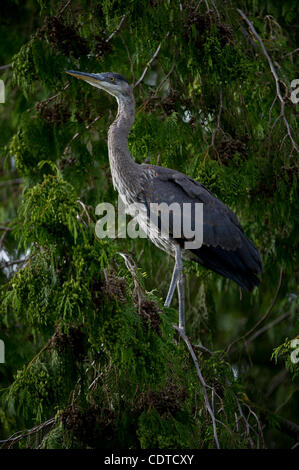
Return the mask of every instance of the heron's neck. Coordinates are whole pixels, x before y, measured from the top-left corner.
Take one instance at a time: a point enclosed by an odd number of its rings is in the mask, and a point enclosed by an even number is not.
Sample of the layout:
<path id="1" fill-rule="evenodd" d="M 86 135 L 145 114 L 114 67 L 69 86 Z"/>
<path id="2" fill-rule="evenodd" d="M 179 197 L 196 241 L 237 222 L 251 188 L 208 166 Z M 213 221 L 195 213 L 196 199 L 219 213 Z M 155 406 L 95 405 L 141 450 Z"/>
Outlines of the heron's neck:
<path id="1" fill-rule="evenodd" d="M 118 99 L 118 112 L 115 120 L 108 130 L 108 146 L 110 166 L 111 170 L 114 188 L 118 190 L 121 194 L 124 185 L 125 187 L 134 177 L 134 173 L 136 173 L 138 165 L 134 161 L 128 149 L 128 136 L 134 121 L 135 111 L 135 101 L 134 100 L 133 93 L 126 98 Z"/>

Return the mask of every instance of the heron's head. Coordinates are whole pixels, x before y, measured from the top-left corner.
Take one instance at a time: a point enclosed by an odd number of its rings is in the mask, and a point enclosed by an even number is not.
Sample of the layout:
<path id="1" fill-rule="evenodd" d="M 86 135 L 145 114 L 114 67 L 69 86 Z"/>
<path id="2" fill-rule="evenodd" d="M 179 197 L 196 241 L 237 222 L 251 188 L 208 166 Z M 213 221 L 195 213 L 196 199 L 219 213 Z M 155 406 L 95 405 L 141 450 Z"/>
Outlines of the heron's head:
<path id="1" fill-rule="evenodd" d="M 115 73 L 88 73 L 70 70 L 65 72 L 77 78 L 85 81 L 91 85 L 103 90 L 116 97 L 120 99 L 124 98 L 128 98 L 132 94 L 132 90 L 130 86 L 126 80 L 122 75 Z"/>

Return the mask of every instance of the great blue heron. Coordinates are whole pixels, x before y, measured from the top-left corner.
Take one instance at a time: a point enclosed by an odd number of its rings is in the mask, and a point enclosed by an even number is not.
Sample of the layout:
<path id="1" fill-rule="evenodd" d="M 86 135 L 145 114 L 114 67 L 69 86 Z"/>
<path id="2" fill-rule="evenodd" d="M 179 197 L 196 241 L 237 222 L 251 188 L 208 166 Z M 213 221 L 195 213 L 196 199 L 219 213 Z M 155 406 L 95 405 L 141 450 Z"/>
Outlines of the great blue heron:
<path id="1" fill-rule="evenodd" d="M 256 275 L 261 273 L 262 267 L 261 257 L 257 249 L 245 234 L 235 214 L 222 202 L 213 195 L 205 186 L 191 178 L 175 170 L 148 164 L 137 164 L 133 159 L 128 148 L 128 135 L 133 124 L 135 115 L 135 103 L 133 90 L 124 77 L 116 73 L 86 73 L 72 70 L 67 73 L 111 94 L 118 100 L 118 113 L 108 132 L 108 144 L 109 158 L 113 184 L 130 214 L 135 216 L 140 226 L 145 229 L 154 244 L 175 257 L 175 263 L 170 285 L 164 306 L 169 306 L 172 300 L 175 289 L 177 285 L 179 304 L 179 328 L 185 333 L 185 314 L 184 291 L 183 256 L 199 263 L 205 267 L 230 279 L 246 290 L 251 290 L 260 283 Z M 172 229 L 170 221 L 170 235 L 166 236 L 149 218 L 149 207 L 152 202 L 159 204 L 165 203 L 169 206 L 176 201 L 181 206 L 188 203 L 193 207 L 197 203 L 203 203 L 203 242 L 201 248 L 191 249 L 184 249 L 185 243 L 184 235 L 178 238 L 172 237 Z M 136 214 L 132 214 L 132 206 L 139 204 L 145 209 Z M 190 218 L 194 217 L 194 212 L 190 211 Z M 195 220 L 190 220 L 192 227 Z"/>

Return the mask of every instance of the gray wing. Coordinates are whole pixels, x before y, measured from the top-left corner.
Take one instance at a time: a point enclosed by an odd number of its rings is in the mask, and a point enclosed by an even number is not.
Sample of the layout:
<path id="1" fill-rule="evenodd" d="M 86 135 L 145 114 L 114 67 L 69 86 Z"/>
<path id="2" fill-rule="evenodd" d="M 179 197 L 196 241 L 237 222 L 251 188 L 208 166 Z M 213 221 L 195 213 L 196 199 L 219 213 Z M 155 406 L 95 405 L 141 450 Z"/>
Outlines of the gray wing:
<path id="1" fill-rule="evenodd" d="M 201 248 L 188 250 L 196 260 L 205 267 L 233 280 L 241 286 L 249 290 L 260 283 L 255 274 L 259 274 L 262 270 L 262 262 L 258 250 L 245 234 L 237 217 L 225 204 L 214 196 L 204 185 L 181 173 L 170 169 L 149 165 L 142 165 L 143 171 L 141 198 L 148 208 L 151 202 L 159 204 L 164 202 L 169 205 L 176 201 L 182 207 L 183 202 L 193 205 L 198 202 L 203 203 L 203 244 Z M 191 225 L 193 231 L 195 225 L 193 219 Z M 171 234 L 171 218 L 170 220 L 170 236 Z M 185 239 L 182 234 L 181 242 Z"/>
<path id="2" fill-rule="evenodd" d="M 189 177 L 179 172 L 166 168 L 148 165 L 142 165 L 149 175 L 145 175 L 142 185 L 143 186 L 142 197 L 148 206 L 152 201 L 158 204 L 164 202 L 169 205 L 174 202 L 181 204 L 188 203 L 195 206 L 195 203 L 203 203 L 203 244 L 207 246 L 219 246 L 227 250 L 234 250 L 242 245 L 242 240 L 243 230 L 236 216 L 223 202 L 218 199 L 203 185 Z M 191 221 L 192 230 L 195 226 L 194 221 Z"/>

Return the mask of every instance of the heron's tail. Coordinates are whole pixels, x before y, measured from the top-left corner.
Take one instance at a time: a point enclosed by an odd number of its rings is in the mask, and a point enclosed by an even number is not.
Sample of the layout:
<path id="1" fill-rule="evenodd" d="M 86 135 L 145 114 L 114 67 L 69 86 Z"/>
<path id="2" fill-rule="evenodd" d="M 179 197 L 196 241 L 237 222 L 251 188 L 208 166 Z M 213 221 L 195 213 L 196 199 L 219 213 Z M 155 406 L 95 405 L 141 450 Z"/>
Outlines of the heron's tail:
<path id="1" fill-rule="evenodd" d="M 196 256 L 195 260 L 207 268 L 223 276 L 232 280 L 245 289 L 251 291 L 255 286 L 259 285 L 260 279 L 256 276 L 262 272 L 262 263 L 260 255 L 256 247 L 252 244 L 248 238 L 244 235 L 242 246 L 234 251 L 224 249 L 219 246 L 216 247 L 203 245 L 200 249 L 195 250 L 191 250 Z"/>

